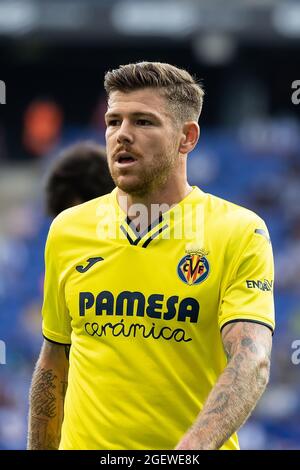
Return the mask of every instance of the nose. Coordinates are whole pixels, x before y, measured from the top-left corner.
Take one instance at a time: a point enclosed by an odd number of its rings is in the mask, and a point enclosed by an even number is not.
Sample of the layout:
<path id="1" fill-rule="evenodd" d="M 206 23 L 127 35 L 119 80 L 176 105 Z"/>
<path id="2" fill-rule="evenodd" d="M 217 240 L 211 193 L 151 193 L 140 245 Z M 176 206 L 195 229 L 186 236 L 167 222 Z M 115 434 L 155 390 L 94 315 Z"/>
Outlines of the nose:
<path id="1" fill-rule="evenodd" d="M 118 131 L 117 140 L 119 144 L 129 143 L 132 144 L 133 142 L 133 135 L 132 130 L 130 125 L 131 124 L 124 120 L 123 121 Z"/>

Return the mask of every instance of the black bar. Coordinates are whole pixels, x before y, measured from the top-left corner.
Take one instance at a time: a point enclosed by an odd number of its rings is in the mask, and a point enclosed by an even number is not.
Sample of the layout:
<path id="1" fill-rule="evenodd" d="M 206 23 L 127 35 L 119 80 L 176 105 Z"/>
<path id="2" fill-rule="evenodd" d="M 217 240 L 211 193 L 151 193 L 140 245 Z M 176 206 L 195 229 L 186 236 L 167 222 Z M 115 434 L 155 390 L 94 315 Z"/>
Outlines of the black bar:
<path id="1" fill-rule="evenodd" d="M 48 466 L 52 464 L 74 464 L 77 466 L 105 466 L 110 465 L 125 468 L 134 468 L 151 465 L 178 466 L 193 466 L 209 468 L 215 464 L 226 464 L 230 465 L 235 464 L 243 464 L 247 465 L 253 463 L 270 465 L 276 458 L 276 465 L 282 464 L 286 466 L 295 462 L 300 454 L 299 451 L 198 451 L 172 451 L 168 450 L 164 451 L 126 451 L 108 451 L 0 451 L 0 456 L 1 468 L 5 468 L 2 464 L 21 463 L 22 465 L 29 464 L 43 464 Z"/>

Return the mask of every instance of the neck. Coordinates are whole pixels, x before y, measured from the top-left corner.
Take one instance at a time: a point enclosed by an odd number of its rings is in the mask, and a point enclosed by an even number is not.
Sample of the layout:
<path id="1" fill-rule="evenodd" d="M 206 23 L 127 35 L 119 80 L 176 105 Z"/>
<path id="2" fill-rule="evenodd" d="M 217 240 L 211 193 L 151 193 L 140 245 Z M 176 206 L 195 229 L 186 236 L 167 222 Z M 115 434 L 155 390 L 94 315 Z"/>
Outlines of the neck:
<path id="1" fill-rule="evenodd" d="M 142 205 L 146 215 L 146 220 L 144 220 L 144 224 L 149 225 L 158 217 L 157 210 L 153 210 L 153 206 L 157 207 L 160 206 L 159 211 L 161 213 L 168 211 L 172 205 L 178 204 L 180 202 L 192 191 L 192 187 L 189 184 L 186 179 L 183 181 L 171 181 L 160 188 L 154 188 L 151 192 L 142 195 L 134 194 L 129 194 L 118 188 L 117 193 L 117 198 L 119 205 L 123 211 L 127 213 L 133 221 L 137 216 L 137 207 L 132 207 L 137 204 Z"/>

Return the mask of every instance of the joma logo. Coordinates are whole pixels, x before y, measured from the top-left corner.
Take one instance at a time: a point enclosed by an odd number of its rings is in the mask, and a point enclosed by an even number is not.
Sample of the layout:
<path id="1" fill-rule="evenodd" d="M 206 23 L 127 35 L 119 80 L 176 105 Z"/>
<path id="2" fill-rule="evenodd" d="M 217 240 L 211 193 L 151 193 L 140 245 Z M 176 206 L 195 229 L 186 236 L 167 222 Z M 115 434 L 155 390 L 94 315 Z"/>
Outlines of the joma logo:
<path id="1" fill-rule="evenodd" d="M 0 104 L 6 104 L 6 86 L 4 81 L 0 80 Z"/>

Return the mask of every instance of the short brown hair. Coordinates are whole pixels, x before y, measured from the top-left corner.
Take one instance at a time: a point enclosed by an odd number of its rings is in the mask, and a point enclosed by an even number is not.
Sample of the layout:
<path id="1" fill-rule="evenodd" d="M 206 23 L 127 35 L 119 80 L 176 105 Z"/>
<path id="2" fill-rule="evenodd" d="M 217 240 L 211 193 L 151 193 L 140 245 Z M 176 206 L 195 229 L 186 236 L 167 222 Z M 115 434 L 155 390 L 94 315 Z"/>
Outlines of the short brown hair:
<path id="1" fill-rule="evenodd" d="M 179 121 L 198 120 L 201 112 L 203 100 L 204 92 L 199 83 L 186 70 L 178 68 L 170 64 L 157 62 L 139 62 L 139 63 L 123 65 L 116 69 L 107 72 L 105 76 L 104 85 L 108 97 L 114 91 L 128 92 L 145 88 L 156 88 L 161 90 L 168 103 L 171 110 Z"/>
<path id="2" fill-rule="evenodd" d="M 105 147 L 93 142 L 88 141 L 86 142 L 81 142 L 66 148 L 59 154 L 48 174 L 46 180 L 46 209 L 48 214 L 55 217 L 61 212 L 66 209 L 77 204 L 82 203 L 105 194 L 111 192 L 114 186 L 107 164 Z"/>

